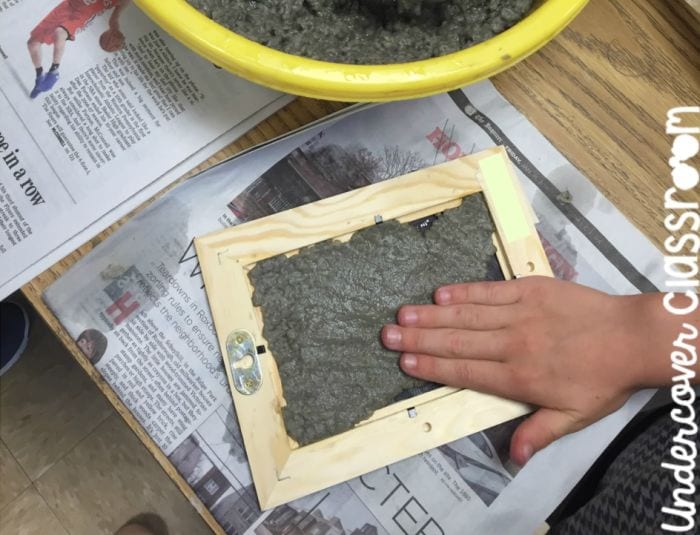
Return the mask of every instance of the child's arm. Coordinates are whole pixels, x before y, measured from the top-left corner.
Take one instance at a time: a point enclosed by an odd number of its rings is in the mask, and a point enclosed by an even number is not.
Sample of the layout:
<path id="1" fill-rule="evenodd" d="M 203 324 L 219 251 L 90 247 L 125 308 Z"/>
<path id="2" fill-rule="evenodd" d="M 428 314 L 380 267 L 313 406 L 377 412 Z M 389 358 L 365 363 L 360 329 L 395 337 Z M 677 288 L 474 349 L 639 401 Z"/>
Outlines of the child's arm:
<path id="1" fill-rule="evenodd" d="M 401 366 L 407 374 L 453 386 L 464 387 L 534 404 L 542 407 L 518 428 L 511 442 L 511 457 L 523 464 L 532 454 L 563 435 L 579 430 L 619 408 L 635 390 L 643 387 L 668 385 L 677 371 L 672 368 L 671 353 L 691 370 L 691 382 L 698 382 L 697 354 L 700 313 L 697 309 L 686 315 L 673 315 L 664 308 L 662 294 L 613 296 L 572 283 L 541 277 L 529 277 L 514 281 L 455 285 L 438 289 L 435 295 L 435 305 L 405 306 L 398 311 L 398 325 L 387 325 L 382 332 L 383 343 L 390 349 L 402 352 Z M 693 304 L 689 298 L 679 295 L 671 303 L 679 309 Z M 684 346 L 675 349 L 673 344 L 682 332 Z"/>
<path id="2" fill-rule="evenodd" d="M 131 1 L 129 0 L 117 0 L 116 4 L 111 15 L 109 19 L 109 28 L 113 30 L 119 30 L 119 18 L 121 14 Z"/>

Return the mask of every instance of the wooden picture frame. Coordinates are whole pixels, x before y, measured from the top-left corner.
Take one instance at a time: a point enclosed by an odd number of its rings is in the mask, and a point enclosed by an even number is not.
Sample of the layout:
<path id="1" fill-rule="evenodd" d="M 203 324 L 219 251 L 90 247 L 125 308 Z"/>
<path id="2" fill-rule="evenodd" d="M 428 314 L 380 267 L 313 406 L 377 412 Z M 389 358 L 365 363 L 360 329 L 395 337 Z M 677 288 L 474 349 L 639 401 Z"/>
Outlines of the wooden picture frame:
<path id="1" fill-rule="evenodd" d="M 272 353 L 257 354 L 268 346 L 262 335 L 263 320 L 261 312 L 252 303 L 252 289 L 247 273 L 258 261 L 281 254 L 292 254 L 304 247 L 329 239 L 346 240 L 356 231 L 382 220 L 412 221 L 459 205 L 463 197 L 483 191 L 496 228 L 494 239 L 499 261 L 506 278 L 534 275 L 553 276 L 534 225 L 535 217 L 526 201 L 504 149 L 499 147 L 246 223 L 194 240 L 241 430 L 261 508 L 266 510 L 530 412 L 527 405 L 467 390 L 443 387 L 383 408 L 348 431 L 299 448 L 286 432 L 282 412 L 284 404 L 283 389 Z"/>

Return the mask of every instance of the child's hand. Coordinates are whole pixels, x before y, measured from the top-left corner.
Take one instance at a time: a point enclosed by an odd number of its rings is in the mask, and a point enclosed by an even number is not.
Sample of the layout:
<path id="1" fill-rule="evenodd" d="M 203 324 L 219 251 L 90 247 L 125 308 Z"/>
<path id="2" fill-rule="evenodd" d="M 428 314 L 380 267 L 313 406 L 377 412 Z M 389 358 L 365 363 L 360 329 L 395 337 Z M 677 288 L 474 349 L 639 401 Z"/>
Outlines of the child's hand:
<path id="1" fill-rule="evenodd" d="M 665 382 L 671 371 L 668 353 L 674 330 L 680 328 L 680 321 L 665 311 L 659 294 L 615 297 L 576 284 L 543 277 L 529 277 L 513 281 L 463 284 L 440 288 L 435 293 L 435 305 L 405 306 L 398 311 L 398 325 L 386 325 L 382 332 L 382 341 L 387 348 L 402 352 L 401 368 L 410 375 L 448 385 L 468 388 L 542 406 L 520 426 L 511 440 L 511 458 L 523 465 L 534 453 L 565 434 L 579 430 L 619 408 L 635 389 L 655 381 Z M 668 336 L 661 336 L 660 329 L 665 330 Z"/>

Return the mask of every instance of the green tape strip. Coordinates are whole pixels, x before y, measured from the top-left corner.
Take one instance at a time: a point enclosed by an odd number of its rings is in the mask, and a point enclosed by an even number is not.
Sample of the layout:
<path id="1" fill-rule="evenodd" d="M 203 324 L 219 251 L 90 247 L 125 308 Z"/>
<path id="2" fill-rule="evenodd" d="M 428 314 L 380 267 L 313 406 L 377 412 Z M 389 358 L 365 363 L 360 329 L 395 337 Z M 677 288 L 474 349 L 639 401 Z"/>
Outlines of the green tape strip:
<path id="1" fill-rule="evenodd" d="M 512 243 L 527 237 L 529 233 L 529 221 L 520 202 L 520 197 L 512 180 L 507 166 L 507 162 L 502 155 L 497 154 L 481 159 L 479 163 L 483 181 L 490 194 L 490 198 L 495 207 L 497 217 L 507 243 Z"/>

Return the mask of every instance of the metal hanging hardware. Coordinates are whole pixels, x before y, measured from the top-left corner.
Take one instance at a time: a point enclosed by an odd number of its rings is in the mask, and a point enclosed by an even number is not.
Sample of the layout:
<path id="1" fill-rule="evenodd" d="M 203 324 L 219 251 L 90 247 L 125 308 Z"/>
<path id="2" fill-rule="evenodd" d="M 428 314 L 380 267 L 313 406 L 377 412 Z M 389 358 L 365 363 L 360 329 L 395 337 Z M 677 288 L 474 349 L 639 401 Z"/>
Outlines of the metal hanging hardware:
<path id="1" fill-rule="evenodd" d="M 252 336 L 248 331 L 242 330 L 236 330 L 229 334 L 226 343 L 226 351 L 230 369 L 234 385 L 237 391 L 245 395 L 251 395 L 258 391 L 262 382 L 262 373 L 258 354 L 255 342 Z"/>

